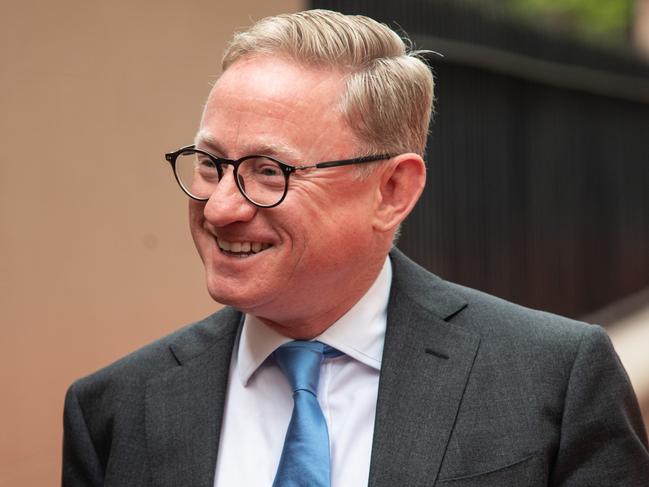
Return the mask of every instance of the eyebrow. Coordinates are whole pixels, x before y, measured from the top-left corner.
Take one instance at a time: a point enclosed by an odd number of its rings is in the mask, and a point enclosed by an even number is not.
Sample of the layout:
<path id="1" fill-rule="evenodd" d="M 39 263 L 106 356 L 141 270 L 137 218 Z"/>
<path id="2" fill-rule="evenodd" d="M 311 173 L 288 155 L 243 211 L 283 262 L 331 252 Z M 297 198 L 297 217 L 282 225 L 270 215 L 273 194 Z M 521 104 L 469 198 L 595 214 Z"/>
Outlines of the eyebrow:
<path id="1" fill-rule="evenodd" d="M 199 130 L 194 139 L 194 144 L 197 148 L 200 145 L 208 146 L 208 148 L 219 154 L 225 154 L 225 151 L 221 147 L 217 139 L 208 132 L 204 130 Z"/>
<path id="2" fill-rule="evenodd" d="M 303 157 L 294 149 L 285 144 L 274 142 L 270 142 L 247 146 L 249 149 L 241 156 L 257 154 L 260 155 L 267 155 L 272 157 L 283 158 L 296 163 L 302 161 Z M 210 133 L 204 130 L 199 130 L 194 140 L 194 144 L 198 147 L 200 145 L 205 145 L 222 157 L 226 157 L 227 152 L 217 139 Z"/>

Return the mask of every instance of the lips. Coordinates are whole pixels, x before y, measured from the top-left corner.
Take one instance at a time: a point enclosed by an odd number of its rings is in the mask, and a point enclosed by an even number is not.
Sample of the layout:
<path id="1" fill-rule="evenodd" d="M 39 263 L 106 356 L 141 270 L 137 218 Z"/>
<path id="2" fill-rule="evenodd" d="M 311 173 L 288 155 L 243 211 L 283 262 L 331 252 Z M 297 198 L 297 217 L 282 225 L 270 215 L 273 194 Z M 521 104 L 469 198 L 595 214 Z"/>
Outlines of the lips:
<path id="1" fill-rule="evenodd" d="M 227 255 L 242 257 L 250 256 L 262 252 L 272 246 L 271 244 L 259 242 L 247 241 L 239 241 L 235 242 L 227 241 L 217 237 L 217 244 L 221 251 Z"/>

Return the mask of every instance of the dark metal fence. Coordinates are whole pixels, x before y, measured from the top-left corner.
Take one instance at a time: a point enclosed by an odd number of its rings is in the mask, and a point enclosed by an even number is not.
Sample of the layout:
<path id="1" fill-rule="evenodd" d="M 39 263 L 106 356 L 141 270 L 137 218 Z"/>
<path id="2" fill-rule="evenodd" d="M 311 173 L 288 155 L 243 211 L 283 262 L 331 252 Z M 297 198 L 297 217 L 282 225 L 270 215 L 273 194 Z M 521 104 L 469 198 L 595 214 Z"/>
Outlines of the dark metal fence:
<path id="1" fill-rule="evenodd" d="M 649 67 L 623 53 L 614 53 L 548 35 L 475 10 L 461 8 L 462 2 L 428 1 L 375 2 L 371 1 L 312 1 L 314 7 L 368 15 L 393 27 L 399 26 L 415 39 L 418 48 L 441 51 L 446 57 L 430 56 L 437 83 L 437 110 L 427 152 L 429 174 L 426 192 L 404 227 L 399 247 L 421 264 L 444 278 L 486 291 L 518 303 L 571 316 L 582 316 L 649 285 Z"/>

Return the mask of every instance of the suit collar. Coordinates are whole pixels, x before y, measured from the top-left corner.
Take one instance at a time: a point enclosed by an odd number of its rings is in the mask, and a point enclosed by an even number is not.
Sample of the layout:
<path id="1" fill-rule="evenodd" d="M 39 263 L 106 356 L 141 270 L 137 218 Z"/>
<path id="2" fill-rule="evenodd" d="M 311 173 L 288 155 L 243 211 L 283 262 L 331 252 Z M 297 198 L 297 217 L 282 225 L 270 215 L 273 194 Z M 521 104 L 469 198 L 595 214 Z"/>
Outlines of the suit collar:
<path id="1" fill-rule="evenodd" d="M 220 312 L 189 328 L 181 331 L 171 343 L 170 348 L 177 365 L 149 381 L 145 393 L 145 419 L 147 447 L 154 486 L 168 486 L 186 485 L 212 487 L 221 427 L 231 354 L 242 315 L 229 307 Z"/>
<path id="2" fill-rule="evenodd" d="M 479 346 L 480 338 L 449 321 L 466 307 L 466 301 L 443 282 L 415 264 L 394 249 L 391 253 L 394 275 L 388 312 L 388 322 L 379 387 L 370 472 L 370 487 L 386 487 L 396 485 L 433 485 L 437 477 L 455 421 L 465 387 Z"/>
<path id="3" fill-rule="evenodd" d="M 459 295 L 455 290 L 451 289 L 445 281 L 434 275 L 408 258 L 399 249 L 393 248 L 390 253 L 394 271 L 392 289 L 398 291 L 400 295 L 415 303 L 443 321 L 447 321 L 460 312 L 468 305 L 464 296 Z M 392 305 L 397 303 L 394 294 L 391 298 Z"/>
<path id="4" fill-rule="evenodd" d="M 176 336 L 171 341 L 169 347 L 178 364 L 182 365 L 203 354 L 214 345 L 223 340 L 229 338 L 232 333 L 236 333 L 242 321 L 242 314 L 238 311 L 229 307 L 225 308 L 197 323 L 191 325 L 176 332 Z"/>

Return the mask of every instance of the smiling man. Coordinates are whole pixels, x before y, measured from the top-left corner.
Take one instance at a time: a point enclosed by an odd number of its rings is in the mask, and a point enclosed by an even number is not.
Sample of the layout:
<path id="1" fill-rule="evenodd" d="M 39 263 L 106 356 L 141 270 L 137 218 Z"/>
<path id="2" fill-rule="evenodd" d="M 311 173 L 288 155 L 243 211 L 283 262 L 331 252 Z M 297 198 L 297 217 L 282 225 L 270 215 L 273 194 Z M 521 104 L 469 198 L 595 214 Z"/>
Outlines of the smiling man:
<path id="1" fill-rule="evenodd" d="M 281 197 L 285 186 L 289 189 L 283 201 L 273 208 L 261 209 L 241 195 L 229 165 L 222 167 L 223 175 L 206 202 L 189 202 L 192 234 L 206 269 L 208 290 L 213 298 L 259 318 L 280 334 L 297 339 L 310 339 L 319 335 L 349 310 L 369 289 L 385 262 L 391 243 L 393 230 L 413 206 L 424 185 L 425 171 L 421 156 L 415 153 L 404 153 L 384 161 L 381 168 L 362 178 L 351 165 L 299 170 L 286 176 L 270 159 L 262 169 L 275 171 Z M 368 155 L 367 149 L 350 128 L 339 105 L 348 73 L 339 68 L 296 64 L 289 56 L 249 54 L 229 67 L 215 85 L 206 105 L 195 147 L 219 157 L 236 158 L 261 153 L 294 166 Z M 247 194 L 253 191 L 249 174 L 244 180 Z M 258 252 L 250 252 L 247 246 L 261 248 Z"/>
<path id="2" fill-rule="evenodd" d="M 65 486 L 364 486 L 642 486 L 649 482 L 649 460 L 646 435 L 629 382 L 601 328 L 520 307 L 444 281 L 423 270 L 391 246 L 396 232 L 419 198 L 425 183 L 424 151 L 433 97 L 433 79 L 427 66 L 391 29 L 368 18 L 325 11 L 310 11 L 264 19 L 234 37 L 223 58 L 223 73 L 210 92 L 194 143 L 166 155 L 182 190 L 188 195 L 191 233 L 204 265 L 209 294 L 226 308 L 75 383 L 66 396 L 63 481 Z"/>

